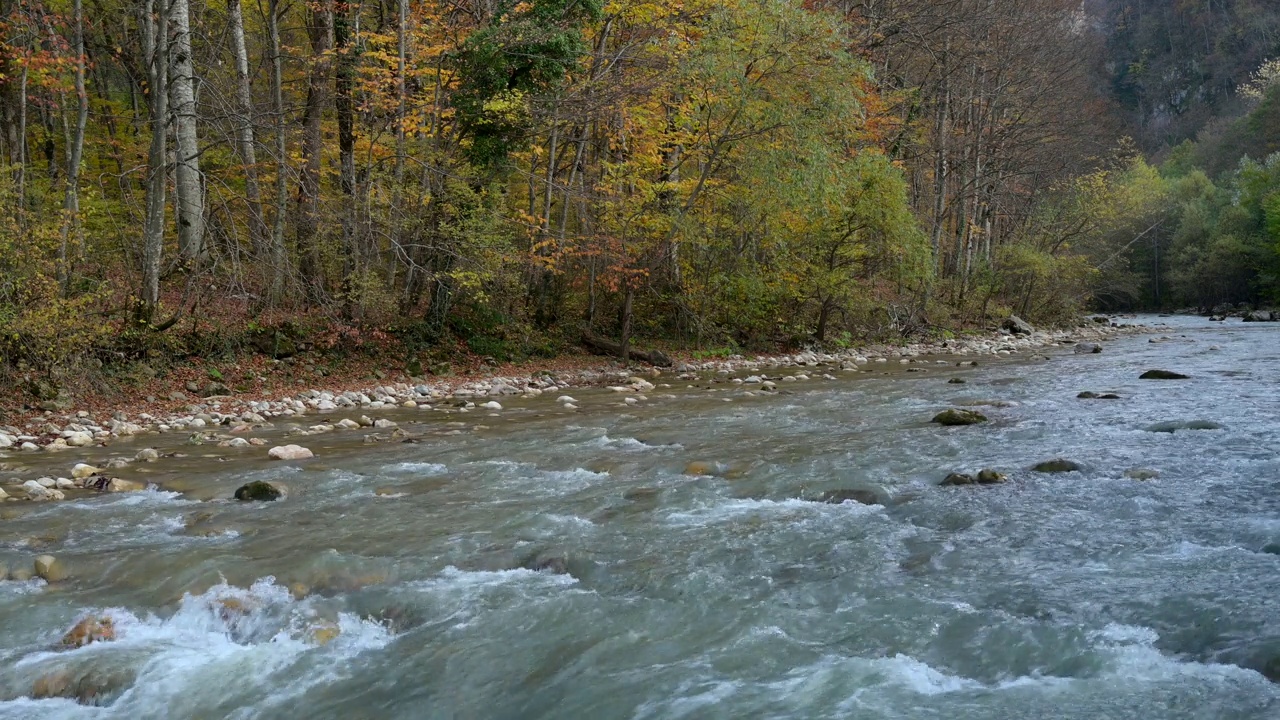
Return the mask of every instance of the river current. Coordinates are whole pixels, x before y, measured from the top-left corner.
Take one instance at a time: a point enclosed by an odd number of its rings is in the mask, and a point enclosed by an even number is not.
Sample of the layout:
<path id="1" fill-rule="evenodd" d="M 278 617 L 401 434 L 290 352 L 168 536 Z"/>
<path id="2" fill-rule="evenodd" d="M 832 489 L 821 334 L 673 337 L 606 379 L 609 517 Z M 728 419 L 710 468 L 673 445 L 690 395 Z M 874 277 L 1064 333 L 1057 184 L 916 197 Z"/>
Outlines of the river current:
<path id="1" fill-rule="evenodd" d="M 749 385 L 662 377 L 647 401 L 628 407 L 607 389 L 572 390 L 581 409 L 566 409 L 552 397 L 510 401 L 500 414 L 384 414 L 425 435 L 420 443 L 362 444 L 358 431 L 300 438 L 318 457 L 294 464 L 267 461 L 263 449 L 181 448 L 188 456 L 119 471 L 161 489 L 61 503 L 7 503 L 0 525 L 0 561 L 13 567 L 44 551 L 62 558 L 73 577 L 64 583 L 0 581 L 0 719 L 67 718 L 547 719 L 802 718 L 1214 718 L 1276 720 L 1280 706 L 1280 647 L 1280 325 L 1168 318 L 1164 331 L 1109 340 L 1100 355 L 1051 349 L 1048 360 L 981 358 L 977 367 L 919 363 L 922 373 L 871 365 L 866 372 L 780 383 L 781 392 L 748 394 Z M 112 619 L 115 639 L 68 650 L 59 638 L 86 614 Z M 230 501 L 234 488 L 253 479 L 283 481 L 291 496 L 275 504 Z M 941 427 L 928 422 L 940 409 L 976 404 L 991 420 L 976 427 Z M 984 468 L 1009 475 L 1001 486 L 938 487 L 945 475 Z M 90 702 L 30 696 L 50 676 L 91 691 Z M 878 504 L 816 502 L 825 490 L 874 492 Z M 1031 465 L 1060 456 L 1081 464 L 1079 472 L 1036 474 Z M 1138 380 L 1151 367 L 1186 373 L 1187 380 Z M 127 457 L 153 439 L 141 438 L 104 449 Z M 1119 400 L 1077 399 L 1084 390 L 1118 393 Z M 1147 481 L 1125 476 L 1138 467 L 1160 473 Z M 60 453 L 58 464 L 104 455 Z M 1192 420 L 1199 429 L 1157 432 Z"/>

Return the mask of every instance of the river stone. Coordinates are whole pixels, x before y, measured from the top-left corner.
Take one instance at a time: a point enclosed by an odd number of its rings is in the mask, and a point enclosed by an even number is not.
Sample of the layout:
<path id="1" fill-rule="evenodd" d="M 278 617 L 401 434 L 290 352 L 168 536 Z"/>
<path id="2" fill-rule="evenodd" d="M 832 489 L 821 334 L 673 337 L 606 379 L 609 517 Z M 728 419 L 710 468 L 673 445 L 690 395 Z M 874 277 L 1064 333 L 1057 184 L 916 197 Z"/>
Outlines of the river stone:
<path id="1" fill-rule="evenodd" d="M 1099 398 L 1099 394 L 1095 392 L 1089 391 L 1081 391 L 1077 396 L 1077 398 L 1082 399 L 1095 399 Z"/>
<path id="2" fill-rule="evenodd" d="M 35 575 L 51 583 L 63 581 L 69 576 L 62 562 L 51 555 L 42 555 L 35 558 L 33 565 L 33 571 Z"/>
<path id="3" fill-rule="evenodd" d="M 72 470 L 72 479 L 80 480 L 96 474 L 100 472 L 99 468 L 83 463 L 77 463 Z"/>
<path id="4" fill-rule="evenodd" d="M 1039 463 L 1032 467 L 1033 471 L 1044 473 L 1060 473 L 1077 471 L 1081 470 L 1081 465 L 1069 460 L 1058 458 Z"/>
<path id="5" fill-rule="evenodd" d="M 99 492 L 111 493 L 134 492 L 145 490 L 145 485 L 141 483 L 103 475 L 96 475 L 81 480 L 81 486 L 86 489 L 95 490 Z"/>
<path id="6" fill-rule="evenodd" d="M 818 498 L 820 502 L 839 505 L 848 502 L 854 502 L 866 505 L 876 505 L 881 504 L 878 494 L 874 491 L 866 489 L 836 489 L 823 492 Z"/>
<path id="7" fill-rule="evenodd" d="M 1280 555 L 1280 543 L 1274 542 L 1273 543 L 1269 543 L 1263 546 L 1260 551 L 1265 554 Z"/>
<path id="8" fill-rule="evenodd" d="M 60 500 L 65 499 L 65 494 L 61 491 L 49 488 L 34 480 L 28 480 L 22 485 L 29 499 L 35 501 L 41 501 Z"/>
<path id="9" fill-rule="evenodd" d="M 1212 430 L 1223 429 L 1222 425 L 1210 421 L 1200 420 L 1194 420 L 1190 421 L 1167 421 L 1153 424 L 1143 429 L 1149 432 L 1173 433 L 1179 430 Z"/>
<path id="10" fill-rule="evenodd" d="M 290 444 L 271 448 L 268 453 L 269 457 L 276 460 L 298 460 L 311 458 L 315 456 L 312 451 L 302 446 Z"/>
<path id="11" fill-rule="evenodd" d="M 1272 311 L 1260 310 L 1256 310 L 1245 314 L 1242 318 L 1244 322 L 1270 322 L 1275 320 L 1275 315 Z"/>
<path id="12" fill-rule="evenodd" d="M 275 501 L 287 498 L 288 491 L 286 486 L 281 483 L 258 480 L 243 485 L 235 491 L 234 498 L 241 501 Z"/>
<path id="13" fill-rule="evenodd" d="M 1001 327 L 1016 335 L 1033 335 L 1034 329 L 1030 324 L 1018 317 L 1012 315 L 1003 321 Z"/>
<path id="14" fill-rule="evenodd" d="M 954 473 L 949 473 L 939 485 L 943 487 L 960 486 L 976 484 L 974 479 L 970 474 Z"/>
<path id="15" fill-rule="evenodd" d="M 950 384 L 964 384 L 968 382 L 965 379 L 956 377 L 957 378 L 952 378 L 947 382 Z"/>
<path id="16" fill-rule="evenodd" d="M 1074 346 L 1074 354 L 1098 354 L 1102 352 L 1102 345 L 1095 343 L 1091 343 L 1081 342 Z"/>
<path id="17" fill-rule="evenodd" d="M 61 639 L 61 643 L 64 647 L 73 648 L 79 648 L 97 642 L 108 642 L 116 639 L 116 633 L 113 618 L 106 616 L 89 615 L 78 621 Z"/>
<path id="18" fill-rule="evenodd" d="M 979 484 L 998 484 L 1006 482 L 1007 477 L 1003 474 L 991 469 L 981 469 L 976 477 Z"/>
<path id="19" fill-rule="evenodd" d="M 1142 468 L 1132 468 L 1125 471 L 1125 477 L 1136 480 L 1142 481 L 1154 479 L 1159 476 L 1159 472 L 1155 470 Z"/>
<path id="20" fill-rule="evenodd" d="M 152 462 L 158 459 L 159 455 L 158 451 L 152 448 L 144 448 L 135 455 L 135 460 L 145 462 Z"/>
<path id="21" fill-rule="evenodd" d="M 958 409 L 953 408 L 944 411 L 936 415 L 931 421 L 946 426 L 961 426 L 977 424 L 988 421 L 986 416 L 981 413 L 972 410 Z"/>
<path id="22" fill-rule="evenodd" d="M 1155 369 L 1144 372 L 1139 379 L 1173 380 L 1182 379 L 1189 379 L 1189 376 L 1179 373 L 1165 370 Z"/>
<path id="23" fill-rule="evenodd" d="M 683 474 L 691 476 L 713 476 L 723 474 L 727 468 L 724 464 L 718 462 L 700 461 L 694 461 L 687 464 Z"/>

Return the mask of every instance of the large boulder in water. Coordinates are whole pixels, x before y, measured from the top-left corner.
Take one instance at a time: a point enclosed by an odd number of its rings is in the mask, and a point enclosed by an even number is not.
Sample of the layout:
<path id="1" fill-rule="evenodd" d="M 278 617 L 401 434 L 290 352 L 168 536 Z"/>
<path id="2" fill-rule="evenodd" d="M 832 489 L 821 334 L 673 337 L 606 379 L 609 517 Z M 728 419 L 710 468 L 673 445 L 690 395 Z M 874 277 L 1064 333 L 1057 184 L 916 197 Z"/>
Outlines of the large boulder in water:
<path id="1" fill-rule="evenodd" d="M 1034 332 L 1034 328 L 1030 324 L 1018 317 L 1011 315 L 1002 322 L 1001 328 L 1015 334 L 1029 335 Z"/>
<path id="2" fill-rule="evenodd" d="M 277 460 L 300 460 L 314 457 L 313 452 L 307 448 L 294 444 L 272 447 L 268 452 L 269 458 Z"/>
<path id="3" fill-rule="evenodd" d="M 1276 320 L 1276 314 L 1271 311 L 1263 310 L 1257 310 L 1244 314 L 1243 322 L 1271 322 Z"/>
<path id="4" fill-rule="evenodd" d="M 1145 372 L 1140 376 L 1140 379 L 1149 380 L 1155 379 L 1158 380 L 1167 380 L 1188 379 L 1189 376 L 1176 372 L 1158 369 L 1153 369 Z"/>
<path id="5" fill-rule="evenodd" d="M 1060 473 L 1078 471 L 1082 469 L 1079 464 L 1069 460 L 1058 458 L 1039 463 L 1031 467 L 1033 471 L 1044 473 Z"/>
<path id="6" fill-rule="evenodd" d="M 944 411 L 936 415 L 931 422 L 947 426 L 960 426 L 971 425 L 985 422 L 989 419 L 980 412 L 964 409 L 953 408 Z"/>
<path id="7" fill-rule="evenodd" d="M 35 576 L 39 577 L 51 583 L 59 582 L 66 579 L 69 575 L 65 567 L 60 560 L 51 555 L 42 555 L 35 558 L 33 568 Z"/>
<path id="8" fill-rule="evenodd" d="M 64 647 L 73 648 L 79 648 L 97 642 L 108 642 L 116 639 L 116 632 L 113 619 L 108 616 L 89 615 L 83 618 L 72 627 L 62 638 L 61 643 Z"/>
<path id="9" fill-rule="evenodd" d="M 274 501 L 287 498 L 288 492 L 287 486 L 281 483 L 258 480 L 243 485 L 235 491 L 234 498 L 241 501 Z"/>

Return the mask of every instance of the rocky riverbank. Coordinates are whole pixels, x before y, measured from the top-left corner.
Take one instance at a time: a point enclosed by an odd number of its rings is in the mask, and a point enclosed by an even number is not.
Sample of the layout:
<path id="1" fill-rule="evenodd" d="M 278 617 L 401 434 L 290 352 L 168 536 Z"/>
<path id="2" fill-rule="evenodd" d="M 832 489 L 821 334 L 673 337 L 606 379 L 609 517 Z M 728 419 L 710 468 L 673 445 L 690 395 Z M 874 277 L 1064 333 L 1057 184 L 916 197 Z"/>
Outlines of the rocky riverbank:
<path id="1" fill-rule="evenodd" d="M 391 409 L 463 413 L 471 409 L 502 411 L 502 401 L 583 387 L 610 387 L 628 395 L 623 401 L 637 402 L 636 395 L 654 388 L 653 380 L 664 377 L 686 380 L 705 374 L 756 373 L 732 382 L 753 383 L 768 391 L 781 382 L 800 382 L 810 375 L 786 370 L 807 369 L 814 374 L 866 372 L 880 365 L 975 364 L 983 357 L 1009 357 L 1057 346 L 1076 346 L 1076 351 L 1101 352 L 1100 342 L 1124 333 L 1151 332 L 1155 327 L 1099 317 L 1073 328 L 1042 331 L 1013 318 L 999 332 L 936 342 L 921 342 L 898 346 L 876 345 L 835 352 L 805 351 L 790 355 L 732 356 L 714 360 L 677 360 L 669 370 L 611 364 L 573 370 L 540 369 L 517 377 L 453 378 L 410 378 L 376 387 L 309 389 L 284 398 L 212 396 L 190 403 L 178 413 L 159 415 L 121 406 L 106 419 L 78 409 L 62 414 L 49 412 L 22 425 L 0 426 L 0 456 L 41 452 L 56 452 L 78 447 L 107 446 L 121 438 L 183 432 L 225 447 L 249 447 L 266 444 L 262 439 L 245 436 L 278 423 L 303 423 L 315 419 L 301 434 L 363 428 L 386 429 L 397 427 L 391 420 L 372 419 L 366 414 Z M 363 414 L 357 419 L 332 420 L 332 416 L 357 411 Z M 44 500 L 57 494 L 32 490 L 32 500 Z M 154 460 L 155 452 L 144 449 L 137 454 L 139 460 Z M 571 397 L 563 397 L 562 406 L 575 410 Z M 59 489 L 56 479 L 41 489 Z M 785 372 L 773 379 L 767 372 Z"/>

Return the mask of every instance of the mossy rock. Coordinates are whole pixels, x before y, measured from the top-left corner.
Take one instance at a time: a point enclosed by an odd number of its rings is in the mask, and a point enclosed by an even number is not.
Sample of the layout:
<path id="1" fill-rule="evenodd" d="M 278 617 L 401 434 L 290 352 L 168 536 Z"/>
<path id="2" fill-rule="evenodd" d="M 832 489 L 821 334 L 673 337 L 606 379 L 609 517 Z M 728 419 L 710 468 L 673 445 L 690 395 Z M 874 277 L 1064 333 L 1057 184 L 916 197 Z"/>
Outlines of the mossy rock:
<path id="1" fill-rule="evenodd" d="M 940 486 L 946 487 L 970 485 L 975 484 L 975 480 L 972 475 L 957 473 L 949 473 L 940 484 Z"/>
<path id="2" fill-rule="evenodd" d="M 1081 465 L 1069 460 L 1059 458 L 1041 462 L 1032 467 L 1033 471 L 1044 473 L 1061 473 L 1078 471 L 1082 469 Z"/>
<path id="3" fill-rule="evenodd" d="M 979 412 L 971 410 L 953 408 L 944 411 L 936 415 L 931 421 L 946 426 L 959 426 L 972 425 L 988 421 L 986 416 Z"/>
<path id="4" fill-rule="evenodd" d="M 1003 474 L 991 469 L 982 469 L 977 476 L 977 482 L 980 484 L 999 484 L 1007 481 L 1007 477 Z"/>
<path id="5" fill-rule="evenodd" d="M 287 487 L 281 484 L 264 481 L 253 481 L 242 486 L 235 491 L 235 499 L 242 501 L 275 501 L 287 498 Z"/>

